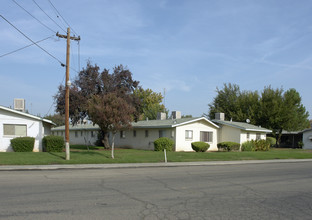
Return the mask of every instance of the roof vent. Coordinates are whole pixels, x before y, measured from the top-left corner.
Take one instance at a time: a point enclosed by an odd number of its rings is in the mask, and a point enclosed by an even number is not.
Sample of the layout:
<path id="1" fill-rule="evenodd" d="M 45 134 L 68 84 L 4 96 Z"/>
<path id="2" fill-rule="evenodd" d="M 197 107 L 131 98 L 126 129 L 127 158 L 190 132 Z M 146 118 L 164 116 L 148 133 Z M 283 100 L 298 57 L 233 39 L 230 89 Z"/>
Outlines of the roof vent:
<path id="1" fill-rule="evenodd" d="M 157 115 L 157 120 L 166 120 L 166 113 L 160 112 L 158 112 Z"/>
<path id="2" fill-rule="evenodd" d="M 14 101 L 14 110 L 16 110 L 20 111 L 25 112 L 25 99 L 15 98 Z"/>
<path id="3" fill-rule="evenodd" d="M 172 111 L 172 119 L 181 119 L 181 112 L 179 111 Z"/>
<path id="4" fill-rule="evenodd" d="M 223 113 L 215 113 L 215 119 L 218 120 L 224 121 L 225 117 L 225 114 Z"/>

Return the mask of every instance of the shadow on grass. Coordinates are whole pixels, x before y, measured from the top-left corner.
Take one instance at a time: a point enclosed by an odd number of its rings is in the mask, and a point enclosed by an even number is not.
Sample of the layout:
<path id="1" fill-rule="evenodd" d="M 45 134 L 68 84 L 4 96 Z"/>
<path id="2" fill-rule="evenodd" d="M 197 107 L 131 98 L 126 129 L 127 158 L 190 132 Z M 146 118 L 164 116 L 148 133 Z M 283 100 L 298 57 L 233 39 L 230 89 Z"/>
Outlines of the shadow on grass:
<path id="1" fill-rule="evenodd" d="M 58 157 L 65 160 L 66 158 L 66 156 L 62 156 L 52 152 L 48 152 L 49 154 L 53 156 Z"/>
<path id="2" fill-rule="evenodd" d="M 74 151 L 70 153 L 75 154 L 82 156 L 96 156 L 101 157 L 110 158 L 110 155 L 99 152 L 91 151 L 82 151 L 76 152 Z"/>

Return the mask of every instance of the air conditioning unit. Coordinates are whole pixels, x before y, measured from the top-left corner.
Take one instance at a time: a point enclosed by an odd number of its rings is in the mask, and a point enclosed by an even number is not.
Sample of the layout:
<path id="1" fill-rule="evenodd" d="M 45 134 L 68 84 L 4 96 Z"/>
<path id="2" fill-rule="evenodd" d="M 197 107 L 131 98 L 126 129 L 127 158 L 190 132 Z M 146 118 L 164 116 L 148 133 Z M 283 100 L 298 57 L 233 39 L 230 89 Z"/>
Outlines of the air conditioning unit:
<path id="1" fill-rule="evenodd" d="M 20 111 L 25 112 L 25 99 L 23 99 L 15 98 L 14 101 L 14 110 L 16 110 Z"/>

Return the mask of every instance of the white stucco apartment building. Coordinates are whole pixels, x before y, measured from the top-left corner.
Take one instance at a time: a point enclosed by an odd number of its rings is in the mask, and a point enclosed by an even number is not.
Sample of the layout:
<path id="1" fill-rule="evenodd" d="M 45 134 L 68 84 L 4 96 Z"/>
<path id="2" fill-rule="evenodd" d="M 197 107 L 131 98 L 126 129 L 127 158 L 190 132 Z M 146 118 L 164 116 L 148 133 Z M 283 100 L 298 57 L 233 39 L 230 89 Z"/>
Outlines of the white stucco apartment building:
<path id="1" fill-rule="evenodd" d="M 51 133 L 51 129 L 53 122 L 49 120 L 45 119 L 22 112 L 5 107 L 0 106 L 0 152 L 8 152 L 13 151 L 11 145 L 10 140 L 16 137 L 22 137 L 26 136 L 35 138 L 34 150 L 32 151 L 37 152 L 42 151 L 42 139 L 45 135 L 49 135 Z"/>
<path id="2" fill-rule="evenodd" d="M 305 130 L 301 132 L 303 133 L 302 139 L 303 145 L 303 149 L 312 149 L 312 128 L 308 129 Z"/>
<path id="3" fill-rule="evenodd" d="M 131 129 L 118 132 L 115 137 L 115 147 L 154 150 L 154 141 L 161 137 L 168 137 L 174 141 L 174 151 L 193 151 L 191 145 L 192 142 L 201 141 L 208 143 L 210 146 L 208 151 L 218 151 L 217 144 L 226 141 L 233 141 L 241 144 L 248 140 L 266 139 L 266 133 L 272 132 L 270 130 L 246 123 L 238 122 L 224 121 L 224 115 L 222 115 L 215 120 L 210 120 L 204 117 L 186 118 L 175 117 L 168 119 L 161 117 L 157 120 L 148 120 L 133 122 Z M 94 144 L 97 138 L 97 131 L 101 130 L 97 125 L 85 124 L 80 124 L 70 127 L 70 144 Z M 51 132 L 55 135 L 64 135 L 64 126 L 53 128 Z M 181 114 L 174 114 L 178 116 Z M 88 142 L 84 140 L 90 140 Z"/>

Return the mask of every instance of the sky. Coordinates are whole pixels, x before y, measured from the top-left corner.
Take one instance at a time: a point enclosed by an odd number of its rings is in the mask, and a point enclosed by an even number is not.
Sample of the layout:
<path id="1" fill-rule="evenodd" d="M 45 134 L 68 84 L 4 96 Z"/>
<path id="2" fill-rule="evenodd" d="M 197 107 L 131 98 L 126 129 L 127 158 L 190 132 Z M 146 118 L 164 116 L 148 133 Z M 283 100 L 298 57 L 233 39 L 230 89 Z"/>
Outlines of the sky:
<path id="1" fill-rule="evenodd" d="M 72 35 L 81 36 L 81 42 L 71 41 L 70 79 L 74 80 L 80 70 L 85 67 L 88 60 L 102 69 L 112 69 L 120 64 L 126 66 L 144 89 L 149 88 L 165 95 L 164 103 L 170 111 L 181 111 L 182 115 L 201 116 L 209 110 L 208 105 L 217 94 L 216 89 L 222 89 L 225 82 L 239 85 L 241 90 L 260 91 L 270 85 L 274 88 L 282 88 L 286 90 L 294 87 L 300 94 L 304 105 L 312 118 L 311 82 L 312 78 L 312 1 L 308 0 L 295 1 L 291 0 L 149 0 L 35 0 L 2 0 L 0 10 L 0 80 L 0 106 L 13 106 L 13 98 L 25 98 L 26 107 L 31 114 L 43 116 L 54 113 L 55 108 L 53 96 L 57 93 L 58 86 L 64 82 L 65 70 L 59 63 L 66 63 L 66 40 L 56 36 L 56 32 L 66 35 L 66 28 L 70 25 Z M 51 37 L 37 44 L 43 49 L 34 45 L 8 55 L 3 55 L 31 44 L 30 40 L 39 41 Z"/>

